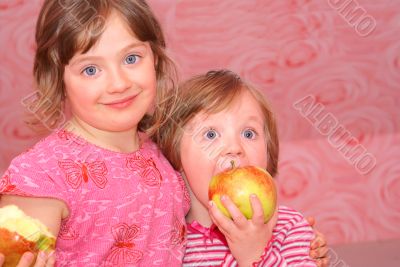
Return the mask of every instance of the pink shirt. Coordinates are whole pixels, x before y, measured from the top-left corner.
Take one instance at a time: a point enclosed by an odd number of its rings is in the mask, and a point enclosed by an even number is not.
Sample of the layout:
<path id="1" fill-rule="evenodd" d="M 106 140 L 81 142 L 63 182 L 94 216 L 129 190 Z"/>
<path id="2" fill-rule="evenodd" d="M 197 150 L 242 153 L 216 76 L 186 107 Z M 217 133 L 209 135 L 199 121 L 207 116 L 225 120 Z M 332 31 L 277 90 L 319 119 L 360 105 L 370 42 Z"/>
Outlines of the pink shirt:
<path id="1" fill-rule="evenodd" d="M 53 133 L 38 143 L 32 148 L 14 159 L 0 181 L 0 193 L 26 196 L 55 198 L 64 201 L 68 207 L 70 215 L 62 222 L 56 245 L 57 259 L 56 266 L 181 266 L 184 249 L 186 228 L 184 217 L 190 206 L 188 193 L 181 177 L 174 170 L 155 145 L 141 134 L 142 143 L 139 150 L 131 153 L 117 153 L 95 146 L 67 131 L 61 130 Z"/>
<path id="2" fill-rule="evenodd" d="M 306 266 L 315 267 L 316 263 L 309 257 L 310 247 L 310 242 L 315 237 L 312 229 L 302 215 L 294 210 L 280 205 L 279 210 L 277 223 L 273 231 L 273 236 L 266 246 L 263 254 L 259 260 L 252 265 L 254 266 L 261 267 Z M 188 227 L 187 247 L 183 261 L 183 267 L 196 266 L 200 267 L 211 266 L 238 266 L 236 261 L 230 251 L 225 238 L 218 228 L 207 228 L 194 221 Z"/>

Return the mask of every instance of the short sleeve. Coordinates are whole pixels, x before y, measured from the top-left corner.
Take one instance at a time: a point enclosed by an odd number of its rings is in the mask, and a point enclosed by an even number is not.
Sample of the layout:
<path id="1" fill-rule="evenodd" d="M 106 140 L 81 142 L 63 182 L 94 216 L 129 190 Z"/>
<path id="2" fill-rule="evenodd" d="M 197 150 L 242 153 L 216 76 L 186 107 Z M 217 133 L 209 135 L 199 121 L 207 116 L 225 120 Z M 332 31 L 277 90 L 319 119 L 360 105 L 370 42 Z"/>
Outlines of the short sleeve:
<path id="1" fill-rule="evenodd" d="M 15 158 L 11 163 L 9 167 L 3 175 L 0 181 L 0 194 L 15 195 L 29 197 L 40 197 L 57 199 L 63 201 L 69 206 L 70 200 L 68 197 L 68 188 L 67 188 L 64 180 L 60 174 L 59 168 L 55 166 L 56 164 L 52 158 L 48 158 L 45 164 L 47 168 L 43 168 L 43 162 L 41 159 L 37 159 L 30 154 L 23 154 Z"/>

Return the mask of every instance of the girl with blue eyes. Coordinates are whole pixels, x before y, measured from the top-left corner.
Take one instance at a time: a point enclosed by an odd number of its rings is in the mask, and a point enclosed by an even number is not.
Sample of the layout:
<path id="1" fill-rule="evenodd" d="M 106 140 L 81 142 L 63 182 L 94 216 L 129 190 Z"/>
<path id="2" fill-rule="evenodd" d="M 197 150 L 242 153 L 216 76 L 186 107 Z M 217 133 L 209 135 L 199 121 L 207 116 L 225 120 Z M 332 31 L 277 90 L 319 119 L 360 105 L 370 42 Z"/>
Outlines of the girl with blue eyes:
<path id="1" fill-rule="evenodd" d="M 0 207 L 12 204 L 16 205 L 26 213 L 42 222 L 57 239 L 55 254 L 39 256 L 34 266 L 131 266 L 181 266 L 184 251 L 185 231 L 185 215 L 189 208 L 189 199 L 185 197 L 186 188 L 182 179 L 160 152 L 155 144 L 143 132 L 159 126 L 162 122 L 148 115 L 163 99 L 168 88 L 174 88 L 174 66 L 165 53 L 165 42 L 161 28 L 148 5 L 143 0 L 75 0 L 63 1 L 45 0 L 37 23 L 36 34 L 37 47 L 34 64 L 34 73 L 37 89 L 36 99 L 29 98 L 28 109 L 33 112 L 31 124 L 53 131 L 49 135 L 29 150 L 13 159 L 9 167 L 0 180 Z M 21 258 L 19 266 L 28 266 L 35 260 L 33 254 L 28 252 Z M 63 113 L 64 107 L 68 110 L 69 117 Z M 0 254 L 0 267 L 5 257 Z"/>
<path id="2" fill-rule="evenodd" d="M 171 97 L 157 112 L 173 110 L 168 116 L 168 121 L 157 129 L 153 138 L 175 169 L 180 170 L 189 187 L 191 204 L 191 208 L 186 218 L 187 226 L 187 246 L 182 266 L 328 266 L 324 236 L 314 231 L 300 213 L 288 207 L 279 206 L 271 220 L 265 223 L 262 208 L 256 196 L 250 197 L 254 213 L 253 219 L 248 220 L 244 216 L 227 196 L 222 196 L 221 201 L 232 215 L 233 221 L 224 216 L 208 198 L 208 190 L 210 179 L 215 175 L 230 167 L 233 160 L 236 166 L 252 165 L 264 168 L 274 177 L 278 170 L 278 139 L 274 116 L 262 95 L 234 73 L 226 70 L 219 70 L 197 76 L 183 83 L 177 92 L 178 105 L 173 107 L 175 100 Z M 322 239 L 321 246 L 310 254 L 312 244 Z"/>

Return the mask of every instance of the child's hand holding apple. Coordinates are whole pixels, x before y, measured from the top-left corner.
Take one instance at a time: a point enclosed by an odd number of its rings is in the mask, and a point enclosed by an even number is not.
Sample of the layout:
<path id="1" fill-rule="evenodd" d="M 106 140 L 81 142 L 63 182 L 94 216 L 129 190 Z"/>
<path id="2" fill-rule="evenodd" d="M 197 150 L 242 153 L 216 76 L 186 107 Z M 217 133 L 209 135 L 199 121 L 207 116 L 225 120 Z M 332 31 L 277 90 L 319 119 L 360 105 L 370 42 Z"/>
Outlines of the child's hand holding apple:
<path id="1" fill-rule="evenodd" d="M 276 188 L 273 179 L 267 171 L 258 167 L 249 166 L 237 168 L 234 167 L 234 162 L 232 161 L 232 168 L 224 171 L 212 177 L 209 187 L 209 199 L 213 201 L 222 212 L 222 213 L 231 218 L 231 214 L 227 210 L 221 203 L 220 198 L 222 196 L 228 196 L 239 209 L 247 219 L 251 219 L 253 215 L 253 211 L 249 197 L 252 195 L 256 195 L 261 202 L 264 216 L 264 222 L 267 222 L 272 216 L 276 208 L 277 197 Z"/>
<path id="2" fill-rule="evenodd" d="M 248 167 L 234 168 L 223 172 L 213 177 L 210 183 L 209 192 L 209 199 L 212 200 L 209 210 L 210 216 L 219 229 L 225 236 L 232 254 L 236 260 L 239 266 L 251 266 L 252 263 L 259 260 L 264 251 L 266 245 L 272 236 L 272 232 L 277 220 L 277 213 L 276 204 L 277 200 L 275 184 L 268 172 L 260 168 L 249 166 Z"/>

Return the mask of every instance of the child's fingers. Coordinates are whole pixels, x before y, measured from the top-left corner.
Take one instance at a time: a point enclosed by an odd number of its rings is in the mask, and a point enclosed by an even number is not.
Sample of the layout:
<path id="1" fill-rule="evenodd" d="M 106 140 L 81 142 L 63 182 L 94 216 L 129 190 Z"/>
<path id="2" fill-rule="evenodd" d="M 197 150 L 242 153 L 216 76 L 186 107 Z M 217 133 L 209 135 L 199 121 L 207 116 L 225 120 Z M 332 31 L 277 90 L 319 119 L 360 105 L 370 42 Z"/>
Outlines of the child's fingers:
<path id="1" fill-rule="evenodd" d="M 55 264 L 56 259 L 55 255 L 55 251 L 51 251 L 48 255 L 48 260 L 47 258 L 46 265 L 44 266 L 49 267 L 53 267 Z"/>
<path id="2" fill-rule="evenodd" d="M 312 240 L 311 245 L 311 249 L 317 249 L 318 247 L 322 247 L 327 245 L 326 240 L 323 234 L 320 232 L 316 230 L 314 230 L 315 234 L 315 238 Z"/>
<path id="3" fill-rule="evenodd" d="M 0 254 L 0 267 L 3 265 L 5 258 L 3 254 Z"/>
<path id="4" fill-rule="evenodd" d="M 306 218 L 307 221 L 313 229 L 315 226 L 315 224 L 316 222 L 314 217 L 309 216 L 309 217 Z"/>
<path id="5" fill-rule="evenodd" d="M 15 267 L 22 267 L 31 266 L 32 262 L 33 264 L 34 258 L 34 254 L 30 252 L 27 252 L 23 254 L 17 266 Z"/>
<path id="6" fill-rule="evenodd" d="M 268 228 L 272 233 L 272 231 L 275 226 L 278 219 L 278 206 L 275 210 L 273 215 L 269 221 L 267 222 Z"/>
<path id="7" fill-rule="evenodd" d="M 252 220 L 255 224 L 264 224 L 264 214 L 262 205 L 258 197 L 254 194 L 253 194 L 251 195 L 250 196 L 250 201 L 253 213 Z"/>
<path id="8" fill-rule="evenodd" d="M 221 196 L 221 201 L 225 208 L 227 209 L 231 216 L 233 221 L 239 228 L 245 225 L 247 221 L 247 219 L 237 207 L 231 200 L 228 196 Z"/>
<path id="9" fill-rule="evenodd" d="M 40 251 L 38 254 L 34 267 L 44 267 L 46 263 L 47 258 L 47 254 L 43 251 Z"/>
<path id="10" fill-rule="evenodd" d="M 210 201 L 209 204 L 209 214 L 213 221 L 217 226 L 220 230 L 220 231 L 224 233 L 224 234 L 231 231 L 234 226 L 234 224 L 232 220 L 227 217 L 218 209 L 213 201 Z"/>
<path id="11" fill-rule="evenodd" d="M 315 218 L 313 217 L 307 217 L 306 219 L 310 225 L 312 227 L 315 234 L 315 238 L 312 240 L 311 244 L 311 248 L 312 250 L 317 249 L 320 247 L 323 247 L 327 245 L 326 242 L 325 236 L 322 233 L 315 229 Z"/>
<path id="12" fill-rule="evenodd" d="M 328 252 L 329 250 L 327 246 L 322 246 L 324 247 L 320 247 L 316 249 L 312 249 L 310 252 L 310 254 L 311 258 L 316 259 L 320 258 L 324 258 L 328 256 Z"/>
<path id="13" fill-rule="evenodd" d="M 219 223 L 210 212 L 209 214 L 211 219 L 215 226 L 216 225 L 217 227 L 224 236 L 227 236 L 227 233 L 225 229 L 224 230 L 220 224 L 219 226 Z"/>
<path id="14" fill-rule="evenodd" d="M 316 260 L 316 263 L 318 267 L 328 267 L 329 265 L 329 258 L 327 257 L 323 258 L 320 258 Z"/>

